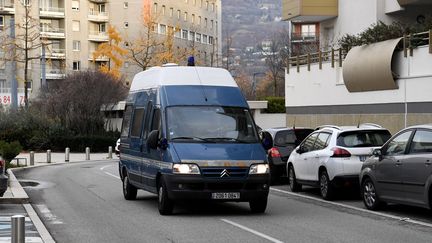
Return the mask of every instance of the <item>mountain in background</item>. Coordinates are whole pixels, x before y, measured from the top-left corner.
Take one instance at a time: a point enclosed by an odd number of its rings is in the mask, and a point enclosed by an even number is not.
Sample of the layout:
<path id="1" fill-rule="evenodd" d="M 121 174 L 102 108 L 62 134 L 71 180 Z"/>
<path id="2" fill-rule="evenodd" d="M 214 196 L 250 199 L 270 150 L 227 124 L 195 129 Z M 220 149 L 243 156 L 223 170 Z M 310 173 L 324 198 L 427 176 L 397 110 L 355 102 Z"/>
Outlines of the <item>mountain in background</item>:
<path id="1" fill-rule="evenodd" d="M 222 37 L 225 41 L 228 35 L 231 37 L 232 41 L 231 47 L 237 49 L 244 49 L 251 46 L 257 46 L 263 41 L 271 39 L 273 34 L 282 28 L 287 28 L 289 23 L 281 21 L 282 4 L 280 0 L 222 0 Z"/>

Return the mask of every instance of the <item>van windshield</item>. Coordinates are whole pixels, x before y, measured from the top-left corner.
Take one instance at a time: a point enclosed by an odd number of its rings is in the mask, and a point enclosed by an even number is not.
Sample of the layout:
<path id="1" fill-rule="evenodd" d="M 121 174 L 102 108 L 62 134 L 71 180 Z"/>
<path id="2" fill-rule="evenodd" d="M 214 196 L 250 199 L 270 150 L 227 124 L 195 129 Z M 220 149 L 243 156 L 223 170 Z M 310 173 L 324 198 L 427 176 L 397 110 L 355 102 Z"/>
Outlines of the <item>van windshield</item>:
<path id="1" fill-rule="evenodd" d="M 258 143 L 258 138 L 251 115 L 247 109 L 231 107 L 209 106 L 178 106 L 176 107 L 168 107 L 167 112 L 168 136 L 171 141 L 182 141 L 211 142 L 215 143 L 220 142 Z"/>

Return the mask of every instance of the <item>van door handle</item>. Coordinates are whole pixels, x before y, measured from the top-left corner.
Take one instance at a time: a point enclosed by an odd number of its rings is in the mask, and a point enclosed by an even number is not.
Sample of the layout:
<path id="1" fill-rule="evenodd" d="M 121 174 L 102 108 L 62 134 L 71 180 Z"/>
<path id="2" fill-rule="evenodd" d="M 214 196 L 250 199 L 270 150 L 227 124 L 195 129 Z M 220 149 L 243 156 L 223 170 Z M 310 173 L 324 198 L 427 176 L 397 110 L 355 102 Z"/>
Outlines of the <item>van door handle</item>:
<path id="1" fill-rule="evenodd" d="M 426 166 L 428 166 L 432 164 L 432 162 L 429 160 L 428 159 L 425 163 Z"/>
<path id="2" fill-rule="evenodd" d="M 396 163 L 396 166 L 401 166 L 402 164 L 403 163 L 398 160 Z"/>

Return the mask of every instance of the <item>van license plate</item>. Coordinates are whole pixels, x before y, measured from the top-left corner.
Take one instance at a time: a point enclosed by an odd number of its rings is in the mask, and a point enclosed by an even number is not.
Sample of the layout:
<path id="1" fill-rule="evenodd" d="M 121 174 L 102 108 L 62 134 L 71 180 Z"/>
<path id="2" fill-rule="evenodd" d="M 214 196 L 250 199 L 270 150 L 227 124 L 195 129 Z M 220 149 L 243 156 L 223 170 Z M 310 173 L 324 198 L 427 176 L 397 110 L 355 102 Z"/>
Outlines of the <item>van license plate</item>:
<path id="1" fill-rule="evenodd" d="M 363 162 L 369 157 L 367 156 L 359 156 L 360 161 Z"/>
<path id="2" fill-rule="evenodd" d="M 240 199 L 240 193 L 238 192 L 234 192 L 236 193 L 212 193 L 212 199 Z"/>

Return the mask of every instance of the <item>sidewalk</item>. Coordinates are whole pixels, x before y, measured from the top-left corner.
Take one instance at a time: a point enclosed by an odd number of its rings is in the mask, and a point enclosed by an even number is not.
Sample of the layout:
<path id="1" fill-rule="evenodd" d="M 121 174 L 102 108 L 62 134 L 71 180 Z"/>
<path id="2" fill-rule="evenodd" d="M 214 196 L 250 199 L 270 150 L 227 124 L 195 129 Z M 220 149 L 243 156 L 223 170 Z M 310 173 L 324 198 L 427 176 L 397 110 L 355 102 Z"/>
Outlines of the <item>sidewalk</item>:
<path id="1" fill-rule="evenodd" d="M 6 242 L 10 242 L 10 230 L 7 222 L 11 215 L 20 214 L 26 216 L 26 229 L 28 224 L 31 229 L 36 228 L 36 231 L 32 230 L 26 231 L 26 242 L 55 242 L 32 207 L 29 203 L 29 197 L 14 175 L 13 171 L 28 168 L 54 165 L 88 161 L 85 153 L 69 153 L 69 162 L 65 162 L 65 153 L 51 153 L 51 163 L 47 163 L 47 153 L 34 153 L 34 165 L 30 167 L 30 153 L 21 153 L 11 162 L 16 166 L 18 161 L 20 168 L 9 169 L 8 172 L 9 178 L 8 187 L 3 197 L 0 197 L 0 209 L 4 209 L 0 211 L 0 224 L 0 243 Z M 109 160 L 108 153 L 90 153 L 90 161 Z M 113 152 L 112 159 L 116 161 L 117 157 Z M 10 210 L 4 210 L 8 208 Z"/>

